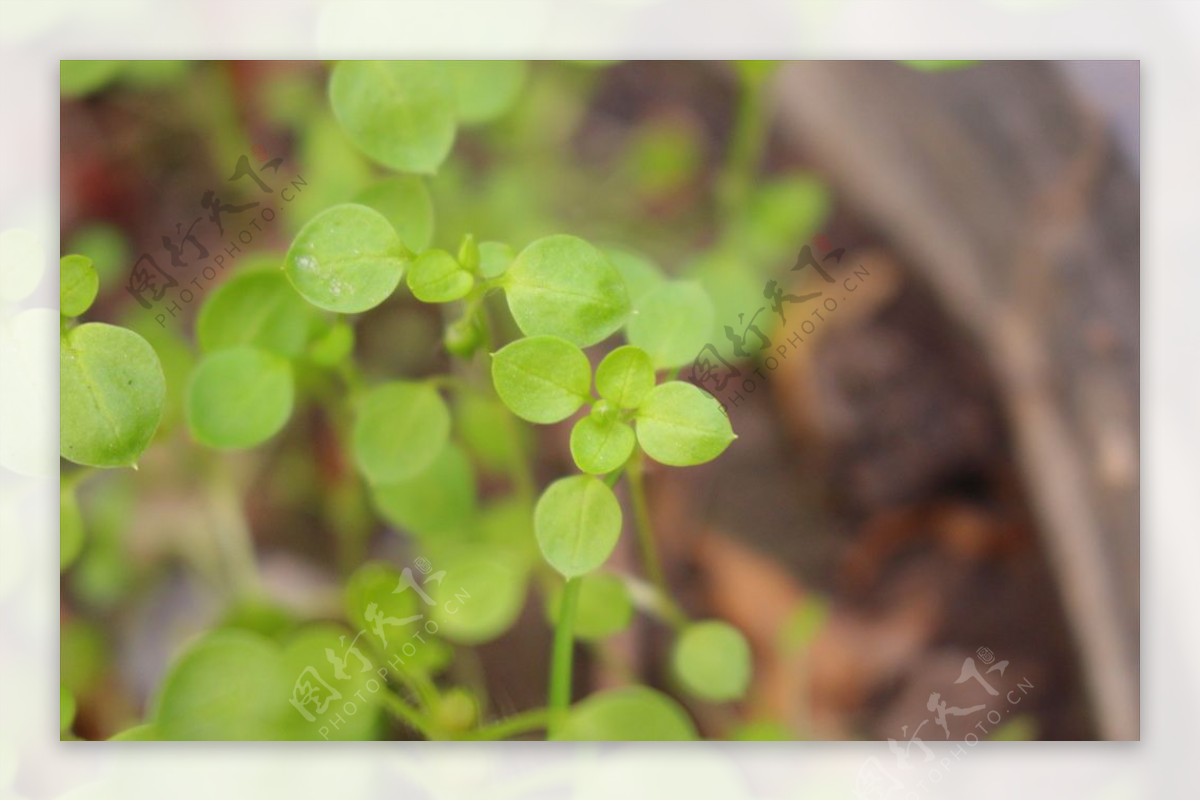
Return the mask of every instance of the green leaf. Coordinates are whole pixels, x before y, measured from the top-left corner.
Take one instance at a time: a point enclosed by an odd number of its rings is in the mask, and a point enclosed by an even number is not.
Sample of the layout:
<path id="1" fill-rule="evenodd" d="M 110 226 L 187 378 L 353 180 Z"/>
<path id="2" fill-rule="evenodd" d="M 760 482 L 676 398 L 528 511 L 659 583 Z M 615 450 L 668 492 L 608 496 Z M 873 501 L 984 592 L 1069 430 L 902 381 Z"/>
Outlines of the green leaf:
<path id="1" fill-rule="evenodd" d="M 694 740 L 698 737 L 694 725 L 683 708 L 671 698 L 647 687 L 634 686 L 595 693 L 572 707 L 565 724 L 555 739 L 585 741 L 671 741 Z"/>
<path id="2" fill-rule="evenodd" d="M 80 255 L 68 255 L 60 258 L 60 310 L 62 315 L 68 317 L 77 317 L 85 313 L 95 300 L 99 287 L 99 277 L 91 259 Z"/>
<path id="3" fill-rule="evenodd" d="M 508 550 L 477 543 L 468 548 L 458 548 L 441 553 L 434 561 L 434 569 L 446 571 L 444 577 L 437 583 L 430 582 L 425 585 L 433 600 L 430 610 L 432 619 L 438 623 L 438 633 L 449 640 L 463 644 L 475 644 L 493 640 L 511 627 L 523 608 L 526 594 L 526 574 Z"/>
<path id="4" fill-rule="evenodd" d="M 601 251 L 579 238 L 566 235 L 554 235 L 534 241 L 522 251 L 502 279 L 511 313 L 522 332 L 530 336 L 546 334 L 561 337 L 581 347 L 589 346 L 603 340 L 621 327 L 630 311 L 629 297 L 622 276 Z"/>
<path id="5" fill-rule="evenodd" d="M 284 269 L 294 288 L 309 302 L 323 309 L 343 313 L 358 313 L 377 306 L 389 297 L 400 282 L 407 254 L 395 228 L 376 210 L 356 204 L 342 204 L 328 208 L 309 221 L 296 236 L 286 255 Z"/>
<path id="6" fill-rule="evenodd" d="M 76 230 L 68 243 L 68 252 L 84 254 L 93 261 L 101 283 L 106 285 L 110 282 L 120 280 L 127 264 L 131 263 L 130 254 L 130 244 L 120 229 L 108 223 L 93 222 L 85 225 Z"/>
<path id="7" fill-rule="evenodd" d="M 456 100 L 454 87 L 442 63 L 429 61 L 343 61 L 336 65 L 331 75 L 329 93 L 334 114 L 353 142 L 372 158 L 389 167 L 404 172 L 433 173 L 449 153 L 455 137 Z"/>
<path id="8" fill-rule="evenodd" d="M 479 244 L 480 261 L 479 274 L 485 278 L 494 278 L 503 274 L 510 266 L 515 259 L 515 254 L 510 245 L 500 242 L 486 241 Z"/>
<path id="9" fill-rule="evenodd" d="M 613 552 L 621 531 L 622 517 L 620 505 L 611 489 L 596 477 L 580 475 L 559 479 L 547 487 L 536 505 L 534 517 L 535 535 L 544 558 L 555 569 L 567 578 L 585 574 L 601 566 Z"/>
<path id="10" fill-rule="evenodd" d="M 384 665 L 372 659 L 367 632 L 352 634 L 339 625 L 320 624 L 306 627 L 292 635 L 283 645 L 279 658 L 288 681 L 281 698 L 286 708 L 281 734 L 272 739 L 357 741 L 374 739 L 379 736 L 382 702 L 379 669 Z M 298 682 L 302 688 L 307 683 L 319 693 L 328 693 L 313 677 L 314 673 L 340 697 L 334 698 L 323 714 L 311 704 L 308 711 L 315 719 L 311 721 L 289 703 Z M 342 663 L 339 675 L 335 660 Z"/>
<path id="11" fill-rule="evenodd" d="M 210 352 L 242 345 L 254 346 L 290 358 L 300 355 L 323 321 L 316 310 L 293 290 L 285 276 L 279 270 L 245 272 L 236 274 L 213 291 L 202 305 L 196 323 L 197 340 L 202 350 Z"/>
<path id="12" fill-rule="evenodd" d="M 595 378 L 596 388 L 600 397 L 622 409 L 637 408 L 655 385 L 654 365 L 648 353 L 637 346 L 626 345 L 611 351 L 598 365 Z"/>
<path id="13" fill-rule="evenodd" d="M 354 202 L 373 208 L 389 220 L 396 229 L 404 245 L 413 252 L 424 250 L 431 243 L 435 226 L 434 207 L 425 181 L 418 176 L 400 175 L 379 181 L 357 195 Z"/>
<path id="14" fill-rule="evenodd" d="M 396 592 L 397 588 L 402 584 L 401 572 L 391 565 L 383 562 L 373 561 L 364 564 L 354 571 L 347 582 L 344 592 L 344 607 L 347 618 L 354 626 L 363 629 L 372 629 L 378 614 L 397 621 L 416 616 L 420 611 L 418 607 L 418 595 L 411 590 Z M 385 626 L 384 630 L 390 640 L 392 631 L 399 633 L 397 639 L 407 639 L 407 635 L 418 628 L 419 620 L 403 624 L 396 623 Z"/>
<path id="15" fill-rule="evenodd" d="M 687 281 L 671 281 L 663 284 L 645 294 L 639 301 L 637 313 L 630 318 L 627 327 L 627 335 L 630 343 L 644 349 L 650 356 L 656 368 L 668 368 L 681 366 L 695 359 L 712 332 L 714 310 L 706 292 L 698 283 Z"/>
<path id="16" fill-rule="evenodd" d="M 509 495 L 483 509 L 475 522 L 475 529 L 480 541 L 500 548 L 513 555 L 517 565 L 525 569 L 530 568 L 539 557 L 533 525 L 534 503 L 516 495 Z"/>
<path id="17" fill-rule="evenodd" d="M 476 393 L 460 393 L 456 407 L 455 420 L 459 434 L 477 461 L 485 470 L 497 473 L 508 473 L 516 470 L 530 448 L 529 428 L 523 424 L 515 421 L 507 408 L 498 400 Z"/>
<path id="18" fill-rule="evenodd" d="M 391 382 L 371 390 L 360 400 L 353 431 L 354 462 L 374 485 L 398 482 L 414 477 L 429 467 L 446 446 L 450 429 L 450 414 L 445 402 L 433 387 L 425 383 Z"/>
<path id="19" fill-rule="evenodd" d="M 252 347 L 241 346 L 218 351 L 205 356 L 196 367 L 189 383 L 185 406 L 187 422 L 192 435 L 198 442 L 217 449 L 244 449 L 260 444 L 281 430 L 291 415 L 294 395 L 292 370 L 288 361 L 275 354 Z"/>
<path id="20" fill-rule="evenodd" d="M 60 490 L 60 571 L 65 570 L 74 563 L 82 549 L 84 542 L 84 522 L 74 490 L 65 487 Z"/>
<path id="21" fill-rule="evenodd" d="M 638 409 L 636 420 L 637 439 L 647 454 L 662 464 L 673 466 L 690 466 L 710 461 L 722 453 L 735 438 L 728 419 L 715 399 L 695 386 L 681 381 L 670 381 L 655 387 L 647 396 Z"/>
<path id="22" fill-rule="evenodd" d="M 647 293 L 665 282 L 662 272 L 649 258 L 641 254 L 617 248 L 607 247 L 604 252 L 620 273 L 626 285 L 633 310 L 640 308 L 640 301 Z"/>
<path id="23" fill-rule="evenodd" d="M 499 61 L 472 60 L 443 62 L 448 71 L 454 90 L 458 121 L 467 125 L 488 122 L 500 116 L 514 104 L 526 79 L 528 68 L 524 62 L 511 60 Z"/>
<path id="24" fill-rule="evenodd" d="M 69 330 L 60 341 L 60 450 L 62 457 L 80 464 L 99 467 L 119 467 L 133 464 L 149 444 L 162 417 L 166 390 L 162 367 L 154 350 L 141 336 L 127 329 L 100 323 L 88 323 Z"/>
<path id="25" fill-rule="evenodd" d="M 579 420 L 572 429 L 569 445 L 572 456 L 577 466 L 585 473 L 602 474 L 615 470 L 625 463 L 634 450 L 636 439 L 633 429 L 626 423 L 619 420 L 607 409 L 601 408 L 607 404 L 603 400 L 590 415 Z"/>
<path id="26" fill-rule="evenodd" d="M 583 639 L 596 641 L 604 639 L 626 629 L 632 620 L 634 610 L 631 596 L 624 582 L 616 576 L 605 573 L 594 573 L 582 577 L 574 630 L 575 636 Z M 560 613 L 563 587 L 559 585 L 547 600 L 547 616 L 552 626 L 556 624 Z"/>
<path id="27" fill-rule="evenodd" d="M 295 677 L 289 675 L 278 648 L 264 637 L 247 631 L 225 630 L 205 635 L 186 649 L 169 670 L 158 695 L 154 723 L 158 736 L 165 740 L 272 740 L 282 738 L 287 726 L 285 715 L 297 715 L 288 702 Z"/>
<path id="28" fill-rule="evenodd" d="M 419 535 L 426 535 L 454 529 L 464 524 L 475 513 L 476 499 L 475 479 L 469 461 L 461 448 L 450 442 L 425 470 L 404 481 L 373 485 L 372 496 L 383 517 L 396 526 Z"/>
<path id="29" fill-rule="evenodd" d="M 345 361 L 353 351 L 355 343 L 355 335 L 354 328 L 344 321 L 338 321 L 310 343 L 308 350 L 308 358 L 318 365 L 329 367 L 335 366 Z"/>
<path id="30" fill-rule="evenodd" d="M 492 377 L 497 393 L 506 406 L 521 418 L 536 423 L 548 424 L 560 421 L 570 416 L 590 397 L 591 370 L 589 361 L 581 350 L 569 342 L 554 336 L 531 336 L 511 343 L 493 355 Z"/>
<path id="31" fill-rule="evenodd" d="M 686 627 L 676 640 L 672 654 L 672 669 L 683 686 L 697 697 L 716 702 L 730 701 L 741 697 L 749 685 L 752 671 L 750 649 L 743 635 L 734 627 L 721 621 L 712 620 L 695 623 Z"/>
<path id="32" fill-rule="evenodd" d="M 474 284 L 474 277 L 470 272 L 461 267 L 456 259 L 444 250 L 430 249 L 421 254 L 410 267 L 406 280 L 409 288 L 417 299 L 427 303 L 444 303 L 460 299 L 469 293 Z"/>

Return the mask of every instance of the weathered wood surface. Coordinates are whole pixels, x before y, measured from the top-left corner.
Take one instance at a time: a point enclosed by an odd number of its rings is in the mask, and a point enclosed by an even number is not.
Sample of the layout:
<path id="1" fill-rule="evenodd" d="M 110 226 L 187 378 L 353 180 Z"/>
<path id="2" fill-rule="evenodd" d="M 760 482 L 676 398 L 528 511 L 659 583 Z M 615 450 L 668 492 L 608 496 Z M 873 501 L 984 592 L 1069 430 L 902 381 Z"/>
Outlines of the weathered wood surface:
<path id="1" fill-rule="evenodd" d="M 778 124 L 795 137 L 843 200 L 880 230 L 932 288 L 953 318 L 976 340 L 1000 386 L 1026 488 L 1038 518 L 1076 638 L 1102 737 L 1135 740 L 1139 735 L 1139 185 L 1102 121 L 1072 90 L 1054 65 L 1032 62 L 983 64 L 958 73 L 922 74 L 892 62 L 796 62 L 780 70 L 777 86 Z"/>

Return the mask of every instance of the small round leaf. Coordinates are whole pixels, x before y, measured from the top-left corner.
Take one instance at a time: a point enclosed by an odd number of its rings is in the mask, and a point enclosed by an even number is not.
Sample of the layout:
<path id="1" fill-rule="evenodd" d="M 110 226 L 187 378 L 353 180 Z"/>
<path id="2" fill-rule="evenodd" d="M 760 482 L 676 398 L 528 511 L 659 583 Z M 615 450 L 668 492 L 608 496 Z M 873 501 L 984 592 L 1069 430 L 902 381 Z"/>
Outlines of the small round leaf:
<path id="1" fill-rule="evenodd" d="M 373 389 L 361 399 L 353 430 L 353 447 L 356 464 L 373 484 L 386 484 L 407 480 L 424 471 L 444 449 L 450 432 L 450 414 L 445 402 L 433 387 L 427 384 L 407 382 L 392 382 Z"/>
<path id="2" fill-rule="evenodd" d="M 683 365 L 695 359 L 712 332 L 714 312 L 712 304 L 706 292 L 698 283 L 686 281 L 673 281 L 664 283 L 640 297 L 637 313 L 631 317 L 627 326 L 627 335 L 630 342 L 646 350 L 657 368 L 669 368 Z"/>
<path id="3" fill-rule="evenodd" d="M 133 464 L 150 442 L 162 417 L 166 393 L 165 379 L 157 354 L 147 341 L 133 331 L 101 323 L 89 323 L 73 328 L 60 341 L 60 450 L 63 457 L 76 463 L 99 467 L 119 467 Z"/>
<path id="4" fill-rule="evenodd" d="M 609 353 L 598 365 L 595 378 L 597 392 L 601 397 L 620 408 L 625 409 L 636 408 L 655 385 L 655 377 L 654 366 L 649 355 L 639 347 L 629 345 L 618 348 Z"/>
<path id="5" fill-rule="evenodd" d="M 322 322 L 318 312 L 293 290 L 285 276 L 277 270 L 238 273 L 217 288 L 202 305 L 196 324 L 197 340 L 204 351 L 209 352 L 241 345 L 250 345 L 291 358 L 302 353 L 312 335 Z"/>
<path id="6" fill-rule="evenodd" d="M 688 691 L 700 698 L 718 702 L 735 700 L 744 694 L 749 684 L 751 675 L 751 658 L 749 646 L 744 637 L 735 627 L 721 621 L 712 620 L 691 624 L 679 636 L 672 651 L 672 667 L 676 676 Z"/>
<path id="7" fill-rule="evenodd" d="M 630 311 L 629 297 L 622 276 L 602 252 L 582 239 L 566 235 L 554 235 L 534 241 L 520 253 L 503 278 L 511 313 L 523 333 L 530 336 L 544 334 L 559 336 L 581 347 L 589 346 L 603 340 L 621 327 Z"/>
<path id="8" fill-rule="evenodd" d="M 474 514 L 476 501 L 475 481 L 469 461 L 462 449 L 452 443 L 447 445 L 425 470 L 404 481 L 372 486 L 372 496 L 383 517 L 395 525 L 419 535 L 431 534 L 454 529 L 464 523 Z"/>
<path id="9" fill-rule="evenodd" d="M 327 209 L 311 219 L 298 233 L 286 255 L 285 272 L 295 289 L 312 304 L 327 310 L 343 313 L 359 313 L 377 306 L 389 297 L 400 281 L 405 263 L 405 249 L 396 230 L 377 210 L 355 204 L 341 204 Z"/>
<path id="10" fill-rule="evenodd" d="M 622 466 L 632 453 L 636 443 L 634 431 L 629 425 L 612 416 L 593 413 L 579 420 L 573 428 L 570 437 L 570 451 L 577 466 L 585 473 L 600 474 L 608 473 Z"/>
<path id="11" fill-rule="evenodd" d="M 470 291 L 474 284 L 474 276 L 460 266 L 457 260 L 444 250 L 430 249 L 421 254 L 412 264 L 406 277 L 407 285 L 417 299 L 427 303 L 444 303 L 460 299 Z"/>
<path id="12" fill-rule="evenodd" d="M 521 418 L 536 423 L 548 424 L 558 422 L 572 415 L 590 396 L 591 370 L 589 360 L 579 348 L 567 341 L 553 336 L 534 336 L 514 341 L 493 355 L 492 376 L 497 393 L 506 406 Z"/>
<path id="13" fill-rule="evenodd" d="M 486 241 L 479 244 L 480 263 L 479 268 L 480 275 L 485 278 L 494 278 L 504 273 L 515 259 L 515 253 L 509 245 L 500 242 Z"/>
<path id="14" fill-rule="evenodd" d="M 662 464 L 673 466 L 688 466 L 708 462 L 720 455 L 735 438 L 729 420 L 716 400 L 692 384 L 680 381 L 670 381 L 655 387 L 647 396 L 638 409 L 636 420 L 637 439 L 647 454 Z"/>
<path id="15" fill-rule="evenodd" d="M 80 255 L 66 255 L 60 261 L 60 310 L 62 315 L 68 317 L 76 317 L 85 313 L 95 300 L 99 287 L 99 276 L 91 259 Z"/>
<path id="16" fill-rule="evenodd" d="M 621 531 L 622 517 L 620 505 L 611 489 L 596 477 L 580 475 L 559 479 L 546 488 L 536 506 L 534 516 L 535 535 L 544 558 L 557 571 L 568 578 L 585 574 L 601 566 L 613 552 Z"/>
<path id="17" fill-rule="evenodd" d="M 371 207 L 382 214 L 396 229 L 404 245 L 411 251 L 419 251 L 428 247 L 433 237 L 435 221 L 433 204 L 425 182 L 421 177 L 410 175 L 399 175 L 379 181 L 357 195 L 354 202 Z"/>
<path id="18" fill-rule="evenodd" d="M 595 693 L 572 707 L 565 723 L 556 739 L 584 741 L 677 741 L 698 739 L 694 725 L 683 708 L 670 697 L 646 687 L 634 686 Z"/>
<path id="19" fill-rule="evenodd" d="M 458 120 L 465 125 L 483 123 L 499 117 L 514 104 L 524 83 L 528 70 L 525 62 L 509 60 L 499 61 L 471 60 L 443 62 L 449 73 L 454 89 Z"/>
<path id="20" fill-rule="evenodd" d="M 439 625 L 438 632 L 447 639 L 464 644 L 473 644 L 494 640 L 514 624 L 524 605 L 526 590 L 526 575 L 514 558 L 505 549 L 479 544 L 439 555 L 435 562 L 438 569 L 446 571 L 439 583 L 426 586 L 434 602 L 430 610 L 431 616 Z"/>
<path id="21" fill-rule="evenodd" d="M 296 676 L 289 676 L 278 648 L 263 636 L 246 631 L 226 630 L 208 634 L 191 645 L 170 668 L 157 700 L 154 725 L 160 738 L 166 740 L 280 740 L 285 730 L 287 713 L 297 714 L 288 703 Z"/>
<path id="22" fill-rule="evenodd" d="M 336 65 L 331 76 L 329 91 L 334 114 L 353 142 L 372 158 L 387 166 L 404 172 L 433 173 L 447 156 L 454 142 L 456 105 L 453 85 L 442 63 L 430 61 L 343 61 Z"/>
<path id="23" fill-rule="evenodd" d="M 242 346 L 215 352 L 203 358 L 194 370 L 189 384 L 185 405 L 189 429 L 198 442 L 219 449 L 244 449 L 260 444 L 281 430 L 291 415 L 294 392 L 292 371 L 289 362 L 275 354 L 255 348 Z"/>
<path id="24" fill-rule="evenodd" d="M 633 602 L 628 589 L 623 581 L 616 576 L 604 573 L 594 573 L 582 577 L 576 614 L 574 632 L 577 637 L 588 640 L 602 640 L 627 628 L 633 617 Z M 561 607 L 562 589 L 560 585 L 550 596 L 547 603 L 547 615 L 552 625 L 557 622 Z"/>

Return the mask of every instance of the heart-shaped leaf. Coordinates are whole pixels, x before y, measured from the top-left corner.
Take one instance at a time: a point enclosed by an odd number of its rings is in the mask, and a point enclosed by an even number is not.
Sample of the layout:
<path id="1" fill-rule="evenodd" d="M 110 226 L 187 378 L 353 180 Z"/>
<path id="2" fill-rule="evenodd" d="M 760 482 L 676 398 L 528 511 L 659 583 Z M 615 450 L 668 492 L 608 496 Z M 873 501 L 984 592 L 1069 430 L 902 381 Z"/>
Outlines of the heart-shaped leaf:
<path id="1" fill-rule="evenodd" d="M 430 249 L 421 254 L 412 264 L 406 277 L 407 285 L 417 299 L 427 303 L 442 303 L 458 300 L 469 293 L 474 284 L 474 278 L 472 274 L 459 265 L 458 261 L 447 252 L 439 249 Z"/>

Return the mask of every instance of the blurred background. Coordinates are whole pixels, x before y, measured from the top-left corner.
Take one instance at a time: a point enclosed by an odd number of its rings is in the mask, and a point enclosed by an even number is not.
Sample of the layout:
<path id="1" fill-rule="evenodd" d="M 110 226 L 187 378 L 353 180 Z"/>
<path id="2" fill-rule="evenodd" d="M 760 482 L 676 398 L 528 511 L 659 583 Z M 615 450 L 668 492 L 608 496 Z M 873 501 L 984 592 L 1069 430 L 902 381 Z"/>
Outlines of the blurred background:
<path id="1" fill-rule="evenodd" d="M 521 245 L 561 231 L 638 254 L 671 274 L 699 279 L 713 294 L 717 327 L 744 334 L 770 280 L 792 297 L 825 290 L 838 302 L 824 317 L 762 315 L 758 323 L 779 358 L 739 358 L 723 334 L 713 343 L 741 375 L 721 393 L 740 440 L 712 465 L 649 475 L 651 502 L 670 584 L 692 614 L 729 619 L 749 636 L 757 665 L 750 697 L 739 709 L 691 707 L 705 735 L 910 741 L 919 726 L 921 738 L 961 740 L 986 718 L 990 735 L 1023 739 L 1135 739 L 1138 735 L 1139 76 L 1137 62 L 922 64 L 891 62 L 716 63 L 712 62 L 536 63 L 527 66 L 514 105 L 495 122 L 459 131 L 450 160 L 426 183 L 436 212 L 432 243 L 453 250 L 464 233 Z M 303 409 L 267 447 L 221 459 L 226 484 L 179 424 L 179 396 L 197 352 L 192 330 L 205 290 L 162 325 L 125 290 L 135 260 L 188 226 L 208 189 L 244 202 L 227 182 L 242 155 L 305 183 L 230 270 L 277 262 L 300 225 L 323 207 L 356 198 L 384 175 L 344 138 L 326 103 L 327 64 L 304 62 L 83 62 L 64 73 L 61 115 L 61 252 L 91 255 L 101 272 L 101 297 L 88 317 L 134 327 L 157 348 L 167 374 L 170 411 L 139 471 L 109 471 L 80 485 L 83 538 L 62 580 L 62 680 L 79 707 L 72 734 L 103 739 L 139 721 L 171 658 L 191 636 L 219 625 L 279 628 L 327 615 L 352 558 L 338 541 L 347 468 L 319 411 Z M 356 356 L 368 378 L 427 375 L 445 369 L 439 312 L 399 294 L 359 322 Z M 549 638 L 540 601 L 533 592 L 519 621 L 498 640 L 469 650 L 479 679 L 506 712 L 542 703 Z M 660 625 L 641 617 L 609 646 L 649 684 L 663 683 L 665 642 Z M 542 484 L 569 468 L 565 427 L 537 431 Z M 406 535 L 371 519 L 365 550 L 374 557 L 400 558 Z M 583 655 L 580 681 L 593 689 L 621 680 L 603 654 Z M 249 562 L 271 602 L 248 609 L 230 602 Z M 230 528 L 244 529 L 251 559 L 222 545 Z M 629 537 L 612 560 L 615 569 L 638 572 Z M 805 245 L 828 271 L 793 270 Z"/>

